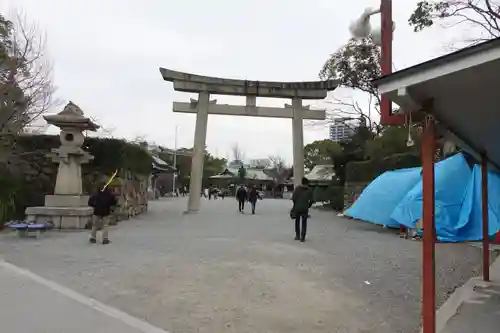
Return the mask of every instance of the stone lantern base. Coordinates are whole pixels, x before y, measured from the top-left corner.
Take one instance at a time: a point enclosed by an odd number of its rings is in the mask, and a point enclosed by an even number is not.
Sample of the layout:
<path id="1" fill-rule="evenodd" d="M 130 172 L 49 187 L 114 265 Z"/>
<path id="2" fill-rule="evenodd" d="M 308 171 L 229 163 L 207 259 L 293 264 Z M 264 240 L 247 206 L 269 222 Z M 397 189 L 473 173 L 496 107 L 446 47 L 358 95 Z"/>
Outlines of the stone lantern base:
<path id="1" fill-rule="evenodd" d="M 93 208 L 87 206 L 88 200 L 88 196 L 80 195 L 47 195 L 45 198 L 45 206 L 37 207 L 28 207 L 25 212 L 27 217 L 27 221 L 30 222 L 43 223 L 51 221 L 54 225 L 54 229 L 83 229 L 91 220 L 93 213 Z"/>

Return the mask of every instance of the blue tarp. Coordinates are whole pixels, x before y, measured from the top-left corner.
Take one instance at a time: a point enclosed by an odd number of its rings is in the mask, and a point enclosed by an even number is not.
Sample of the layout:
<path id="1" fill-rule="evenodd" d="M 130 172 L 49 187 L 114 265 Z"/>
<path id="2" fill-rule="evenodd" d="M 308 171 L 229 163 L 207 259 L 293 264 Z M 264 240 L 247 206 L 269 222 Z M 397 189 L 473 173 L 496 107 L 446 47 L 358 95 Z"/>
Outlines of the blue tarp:
<path id="1" fill-rule="evenodd" d="M 439 240 L 452 242 L 462 240 L 457 238 L 457 234 L 458 230 L 457 226 L 460 216 L 462 207 L 467 189 L 470 185 L 471 175 L 471 170 L 462 154 L 457 154 L 436 164 L 435 169 L 435 218 L 436 232 Z M 391 218 L 403 225 L 410 228 L 415 228 L 417 223 L 422 217 L 422 181 L 420 180 L 407 194 L 397 206 L 391 214 Z M 499 188 L 496 192 L 500 192 Z"/>
<path id="2" fill-rule="evenodd" d="M 471 170 L 462 154 L 458 154 L 436 164 L 435 171 L 435 221 L 437 237 L 441 241 L 450 242 L 473 241 L 482 240 L 482 217 L 481 168 L 478 164 Z M 413 168 L 386 172 L 374 180 L 362 193 L 356 202 L 345 212 L 346 216 L 377 224 L 393 227 L 405 226 L 409 228 L 416 228 L 417 223 L 422 217 L 422 191 L 421 168 Z M 488 178 L 489 234 L 493 236 L 500 231 L 500 174 L 489 171 Z"/>
<path id="3" fill-rule="evenodd" d="M 361 194 L 357 200 L 344 214 L 350 217 L 381 225 L 392 227 L 399 227 L 399 223 L 391 219 L 391 214 L 395 208 L 401 201 L 401 200 L 420 180 L 420 176 L 421 168 L 411 168 L 385 172 L 369 184 Z"/>
<path id="4" fill-rule="evenodd" d="M 469 185 L 466 191 L 463 205 L 457 225 L 456 241 L 475 240 L 482 240 L 482 208 L 481 177 L 481 167 L 475 164 L 472 174 Z M 488 197 L 489 235 L 493 237 L 500 229 L 500 174 L 490 171 L 488 174 Z"/>

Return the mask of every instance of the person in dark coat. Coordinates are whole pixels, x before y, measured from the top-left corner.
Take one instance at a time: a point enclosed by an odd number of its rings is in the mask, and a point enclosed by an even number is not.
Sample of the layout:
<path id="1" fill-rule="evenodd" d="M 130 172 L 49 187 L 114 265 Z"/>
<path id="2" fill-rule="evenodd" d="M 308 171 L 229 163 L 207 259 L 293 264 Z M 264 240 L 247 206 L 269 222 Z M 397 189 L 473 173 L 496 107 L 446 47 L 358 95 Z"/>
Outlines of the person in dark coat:
<path id="1" fill-rule="evenodd" d="M 88 205 L 94 208 L 92 223 L 92 228 L 90 240 L 89 239 L 90 243 L 96 243 L 97 231 L 100 230 L 102 231 L 102 244 L 109 244 L 108 231 L 109 221 L 112 208 L 117 205 L 117 201 L 112 191 L 108 188 L 104 188 L 104 184 L 101 184 L 95 193 L 89 198 Z"/>
<path id="2" fill-rule="evenodd" d="M 259 193 L 255 185 L 252 185 L 249 192 L 248 197 L 249 201 L 251 204 L 252 211 L 252 215 L 255 215 L 255 211 L 256 205 L 257 202 L 259 197 Z"/>
<path id="3" fill-rule="evenodd" d="M 244 211 L 245 201 L 247 200 L 247 196 L 248 194 L 246 188 L 242 185 L 240 185 L 236 192 L 236 198 L 238 202 L 239 208 L 239 212 L 243 213 Z"/>
<path id="4" fill-rule="evenodd" d="M 305 241 L 307 230 L 307 222 L 309 215 L 309 209 L 312 205 L 313 201 L 313 193 L 309 186 L 309 180 L 306 178 L 302 178 L 302 185 L 299 185 L 294 191 L 292 197 L 293 205 L 292 212 L 292 216 L 295 220 L 295 231 L 296 235 L 295 240 Z"/>

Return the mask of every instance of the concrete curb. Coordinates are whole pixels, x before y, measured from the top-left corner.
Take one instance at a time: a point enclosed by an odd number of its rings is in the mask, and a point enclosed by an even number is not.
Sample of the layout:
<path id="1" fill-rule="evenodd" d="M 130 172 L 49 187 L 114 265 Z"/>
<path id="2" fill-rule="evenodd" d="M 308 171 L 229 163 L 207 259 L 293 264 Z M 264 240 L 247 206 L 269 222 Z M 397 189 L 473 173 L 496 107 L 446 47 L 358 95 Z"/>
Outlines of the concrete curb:
<path id="1" fill-rule="evenodd" d="M 485 287 L 491 285 L 500 284 L 500 258 L 499 256 L 490 267 L 490 274 L 491 282 L 485 282 L 479 277 L 475 277 L 471 279 L 462 286 L 456 289 L 446 301 L 438 310 L 436 314 L 436 333 L 442 332 L 445 329 L 446 325 L 451 318 L 457 314 L 459 307 L 466 301 L 474 297 L 476 285 Z M 419 332 L 423 333 L 422 328 Z"/>

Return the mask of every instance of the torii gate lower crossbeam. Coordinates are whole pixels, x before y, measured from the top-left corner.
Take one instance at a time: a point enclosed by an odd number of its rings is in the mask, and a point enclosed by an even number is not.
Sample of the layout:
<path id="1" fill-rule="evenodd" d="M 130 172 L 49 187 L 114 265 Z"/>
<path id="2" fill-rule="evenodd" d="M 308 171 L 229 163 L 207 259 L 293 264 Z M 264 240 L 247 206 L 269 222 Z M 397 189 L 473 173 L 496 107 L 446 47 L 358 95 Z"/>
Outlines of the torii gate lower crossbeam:
<path id="1" fill-rule="evenodd" d="M 202 76 L 173 71 L 163 68 L 159 68 L 164 80 L 174 82 L 174 89 L 178 91 L 199 93 L 198 100 L 193 100 L 189 103 L 173 102 L 173 112 L 193 113 L 197 115 L 196 121 L 190 183 L 190 189 L 187 212 L 196 212 L 200 209 L 203 174 L 204 154 L 206 139 L 208 119 L 209 114 L 262 117 L 285 118 L 292 119 L 294 187 L 299 185 L 304 175 L 304 156 L 303 119 L 320 120 L 325 120 L 325 110 L 312 110 L 302 105 L 302 99 L 321 99 L 327 97 L 327 92 L 335 89 L 338 84 L 336 80 L 311 82 L 267 82 L 226 79 Z M 210 94 L 246 96 L 246 105 L 219 105 L 216 100 L 210 102 Z M 263 107 L 256 106 L 256 97 L 291 98 L 292 105 L 285 104 L 285 108 Z"/>

